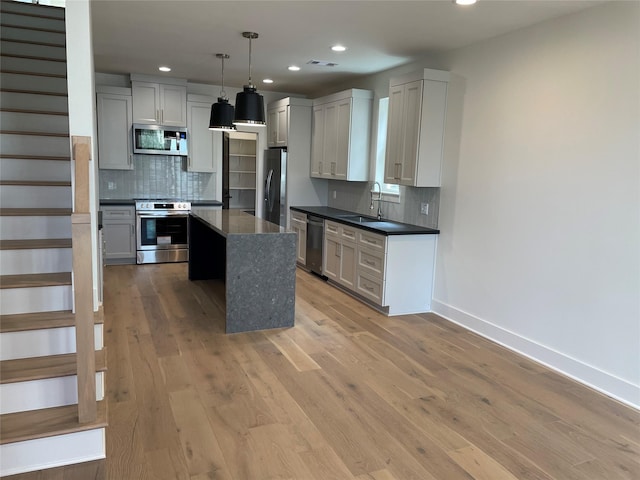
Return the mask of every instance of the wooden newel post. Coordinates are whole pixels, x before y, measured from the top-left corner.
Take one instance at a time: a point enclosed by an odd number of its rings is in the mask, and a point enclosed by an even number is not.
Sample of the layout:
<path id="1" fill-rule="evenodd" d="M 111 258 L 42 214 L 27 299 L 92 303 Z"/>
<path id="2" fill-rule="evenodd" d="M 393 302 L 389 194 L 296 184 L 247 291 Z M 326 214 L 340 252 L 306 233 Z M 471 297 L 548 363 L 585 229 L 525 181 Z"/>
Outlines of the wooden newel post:
<path id="1" fill-rule="evenodd" d="M 73 279 L 76 337 L 77 372 L 78 394 L 78 417 L 80 423 L 87 423 L 96 420 L 97 414 L 96 391 L 96 378 L 93 303 L 92 249 L 89 183 L 91 168 L 91 137 L 72 136 L 72 148 L 75 167 L 74 184 L 74 205 L 72 217 Z"/>

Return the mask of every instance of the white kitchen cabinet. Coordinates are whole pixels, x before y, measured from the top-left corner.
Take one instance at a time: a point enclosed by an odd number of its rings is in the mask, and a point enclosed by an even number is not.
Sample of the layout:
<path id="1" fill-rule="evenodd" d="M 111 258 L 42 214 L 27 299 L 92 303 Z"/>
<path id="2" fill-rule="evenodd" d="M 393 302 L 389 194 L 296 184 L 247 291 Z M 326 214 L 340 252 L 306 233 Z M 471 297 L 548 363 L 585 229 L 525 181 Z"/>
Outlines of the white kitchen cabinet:
<path id="1" fill-rule="evenodd" d="M 267 108 L 267 135 L 268 147 L 286 147 L 288 139 L 288 105 L 281 102 L 274 102 L 276 105 L 269 104 Z"/>
<path id="2" fill-rule="evenodd" d="M 384 182 L 419 187 L 440 187 L 443 154 L 448 84 L 450 76 L 448 72 L 427 69 L 400 77 L 392 78 L 390 82 L 388 124 Z"/>
<path id="3" fill-rule="evenodd" d="M 297 235 L 297 249 L 296 260 L 299 265 L 306 266 L 306 255 L 307 219 L 307 215 L 296 211 L 290 211 L 290 227 Z"/>
<path id="4" fill-rule="evenodd" d="M 187 98 L 186 83 L 183 85 L 156 83 L 139 81 L 132 81 L 133 113 L 133 123 L 185 127 L 187 123 Z"/>
<path id="5" fill-rule="evenodd" d="M 100 207 L 102 212 L 103 232 L 103 237 L 105 253 L 104 258 L 105 264 L 121 264 L 136 263 L 135 206 L 110 206 L 104 205 Z"/>
<path id="6" fill-rule="evenodd" d="M 97 93 L 98 163 L 100 169 L 129 170 L 133 169 L 131 141 L 132 109 L 132 100 L 130 89 L 112 87 L 101 90 L 107 90 L 104 92 Z M 115 93 L 105 93 L 110 91 Z"/>
<path id="7" fill-rule="evenodd" d="M 313 107 L 312 142 L 310 175 L 313 177 L 352 181 L 366 181 L 368 177 L 372 99 L 373 95 L 371 91 L 356 89 L 348 90 L 313 100 Z"/>
<path id="8" fill-rule="evenodd" d="M 328 280 L 390 315 L 410 314 L 430 311 L 433 283 L 433 273 L 437 235 L 422 234 L 400 235 L 385 235 L 331 221 L 325 219 L 324 256 L 323 272 Z"/>
<path id="9" fill-rule="evenodd" d="M 187 124 L 189 143 L 186 169 L 190 172 L 197 172 L 212 173 L 217 172 L 222 163 L 222 132 L 209 130 L 208 126 L 209 122 L 212 102 L 205 102 L 187 101 Z"/>
<path id="10" fill-rule="evenodd" d="M 334 222 L 326 220 L 325 223 L 325 230 L 323 268 L 323 274 L 348 289 L 353 290 L 355 286 L 356 274 L 356 257 L 357 253 L 356 242 L 356 229 Z"/>

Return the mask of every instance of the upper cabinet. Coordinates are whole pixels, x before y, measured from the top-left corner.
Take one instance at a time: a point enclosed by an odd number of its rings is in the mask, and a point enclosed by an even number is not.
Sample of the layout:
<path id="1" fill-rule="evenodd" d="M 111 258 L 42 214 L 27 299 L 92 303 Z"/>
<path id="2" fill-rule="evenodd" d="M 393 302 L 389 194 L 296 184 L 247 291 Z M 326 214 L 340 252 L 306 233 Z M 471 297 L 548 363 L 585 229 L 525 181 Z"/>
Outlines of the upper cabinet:
<path id="1" fill-rule="evenodd" d="M 104 87 L 98 90 L 97 97 L 98 158 L 99 169 L 129 170 L 133 169 L 131 149 L 132 99 L 130 89 L 115 87 Z"/>
<path id="2" fill-rule="evenodd" d="M 289 107 L 288 103 L 281 100 L 268 105 L 267 110 L 267 137 L 268 147 L 286 147 L 288 142 L 288 115 Z M 283 100 L 288 101 L 288 99 L 284 99 Z"/>
<path id="3" fill-rule="evenodd" d="M 368 181 L 371 117 L 373 92 L 366 90 L 350 89 L 348 90 L 313 100 L 313 107 L 311 166 L 310 176 L 314 177 L 353 181 Z"/>
<path id="4" fill-rule="evenodd" d="M 189 134 L 189 141 L 187 161 L 187 171 L 211 173 L 217 172 L 222 163 L 222 132 L 218 131 L 211 131 L 208 127 L 210 118 L 211 106 L 214 100 L 208 101 L 205 97 L 188 95 L 190 99 L 187 103 L 187 127 Z M 195 101 L 191 101 L 192 97 Z"/>
<path id="5" fill-rule="evenodd" d="M 182 84 L 166 84 L 132 80 L 133 114 L 133 123 L 185 127 L 187 124 L 187 96 L 186 81 Z"/>
<path id="6" fill-rule="evenodd" d="M 390 80 L 389 105 L 384 183 L 397 184 L 419 187 L 440 187 L 443 153 L 448 86 L 450 77 L 449 72 L 427 69 Z"/>

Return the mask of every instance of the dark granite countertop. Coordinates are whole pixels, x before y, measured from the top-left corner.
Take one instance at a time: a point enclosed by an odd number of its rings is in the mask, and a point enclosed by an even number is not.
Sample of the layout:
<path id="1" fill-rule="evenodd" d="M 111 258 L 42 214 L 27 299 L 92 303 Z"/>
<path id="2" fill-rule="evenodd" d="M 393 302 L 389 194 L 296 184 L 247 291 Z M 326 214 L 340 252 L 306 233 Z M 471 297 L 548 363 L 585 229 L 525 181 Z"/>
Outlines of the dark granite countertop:
<path id="1" fill-rule="evenodd" d="M 136 199 L 102 199 L 99 201 L 100 205 L 135 205 Z M 190 200 L 192 207 L 203 206 L 223 206 L 222 202 L 214 200 Z"/>
<path id="2" fill-rule="evenodd" d="M 384 235 L 404 235 L 427 234 L 440 234 L 439 230 L 420 226 L 412 225 L 385 219 L 377 220 L 375 217 L 363 215 L 358 213 L 337 209 L 331 207 L 315 206 L 291 206 L 291 210 L 318 216 L 326 219 L 344 224 L 353 226 Z"/>
<path id="3" fill-rule="evenodd" d="M 225 237 L 236 234 L 242 235 L 253 234 L 291 233 L 285 228 L 249 214 L 238 210 L 211 210 L 199 209 L 196 207 L 191 209 L 191 215 L 201 220 L 215 231 Z"/>

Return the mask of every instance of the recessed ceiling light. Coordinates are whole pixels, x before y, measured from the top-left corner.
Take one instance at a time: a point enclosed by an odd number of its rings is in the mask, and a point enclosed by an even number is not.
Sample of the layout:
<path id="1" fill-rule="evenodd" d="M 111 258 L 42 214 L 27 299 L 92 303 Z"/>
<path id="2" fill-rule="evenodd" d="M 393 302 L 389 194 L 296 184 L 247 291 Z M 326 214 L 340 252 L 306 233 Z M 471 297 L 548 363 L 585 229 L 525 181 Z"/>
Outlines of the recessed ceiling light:
<path id="1" fill-rule="evenodd" d="M 300 67 L 293 65 L 292 65 L 288 67 L 288 70 L 293 71 L 299 71 L 300 69 Z"/>
<path id="2" fill-rule="evenodd" d="M 274 81 L 272 79 L 266 78 L 264 80 L 263 78 L 263 83 L 270 84 L 272 84 Z"/>
<path id="3" fill-rule="evenodd" d="M 159 69 L 160 71 L 165 72 L 170 72 L 171 70 L 171 68 L 167 66 L 160 66 Z"/>
<path id="4" fill-rule="evenodd" d="M 336 52 L 342 52 L 346 51 L 347 48 L 345 46 L 339 44 L 332 46 L 330 49 Z"/>
<path id="5" fill-rule="evenodd" d="M 475 4 L 477 0 L 453 0 L 455 4 L 460 5 L 471 5 Z"/>

